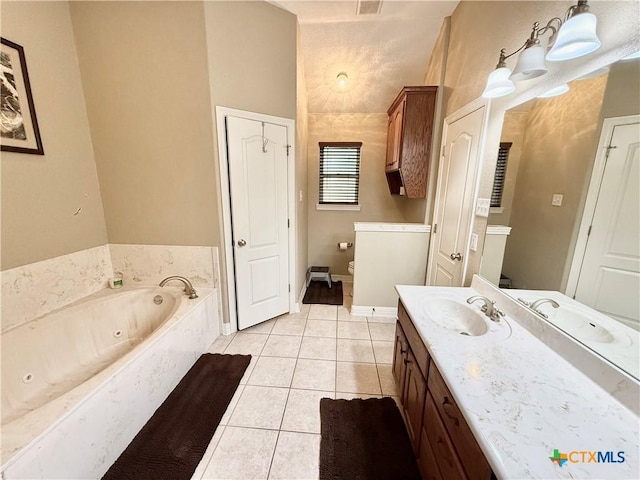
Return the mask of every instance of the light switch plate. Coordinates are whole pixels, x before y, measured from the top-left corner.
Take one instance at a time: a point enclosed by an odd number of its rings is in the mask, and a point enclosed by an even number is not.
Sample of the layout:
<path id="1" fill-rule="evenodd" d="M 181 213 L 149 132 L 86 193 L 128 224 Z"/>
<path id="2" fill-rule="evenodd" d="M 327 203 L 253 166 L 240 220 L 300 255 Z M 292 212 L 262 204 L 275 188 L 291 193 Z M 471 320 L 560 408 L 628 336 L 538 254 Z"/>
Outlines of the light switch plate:
<path id="1" fill-rule="evenodd" d="M 479 216 L 483 217 L 487 217 L 489 216 L 490 206 L 490 199 L 484 198 L 478 198 L 476 208 L 476 215 Z"/>
<path id="2" fill-rule="evenodd" d="M 553 194 L 552 201 L 552 206 L 562 206 L 563 196 L 562 194 Z"/>
<path id="3" fill-rule="evenodd" d="M 477 250 L 478 240 L 478 235 L 474 233 L 471 234 L 470 250 L 474 252 L 478 251 Z"/>

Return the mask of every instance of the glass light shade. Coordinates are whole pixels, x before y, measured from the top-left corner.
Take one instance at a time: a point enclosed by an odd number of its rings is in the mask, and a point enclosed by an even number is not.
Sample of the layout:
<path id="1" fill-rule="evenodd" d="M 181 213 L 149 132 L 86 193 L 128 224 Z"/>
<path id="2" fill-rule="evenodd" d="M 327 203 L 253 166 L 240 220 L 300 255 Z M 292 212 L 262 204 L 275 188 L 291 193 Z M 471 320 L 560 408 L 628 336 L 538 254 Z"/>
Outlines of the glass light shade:
<path id="1" fill-rule="evenodd" d="M 557 39 L 545 58 L 550 61 L 559 61 L 577 58 L 597 50 L 602 45 L 596 34 L 596 27 L 597 19 L 595 15 L 587 12 L 575 15 L 567 20 L 561 27 L 557 35 Z"/>
<path id="2" fill-rule="evenodd" d="M 568 84 L 564 84 L 557 87 L 553 88 L 542 94 L 537 97 L 538 98 L 549 98 L 559 96 L 569 91 L 569 89 L 570 89 Z"/>
<path id="3" fill-rule="evenodd" d="M 545 63 L 545 49 L 540 45 L 534 45 L 520 52 L 516 65 L 512 74 L 509 79 L 513 81 L 518 81 L 536 78 L 548 72 Z"/>
<path id="4" fill-rule="evenodd" d="M 495 98 L 504 96 L 509 94 L 516 90 L 515 84 L 510 80 L 511 70 L 505 67 L 501 67 L 493 71 L 488 77 L 486 86 L 482 94 L 482 97 L 487 98 Z"/>

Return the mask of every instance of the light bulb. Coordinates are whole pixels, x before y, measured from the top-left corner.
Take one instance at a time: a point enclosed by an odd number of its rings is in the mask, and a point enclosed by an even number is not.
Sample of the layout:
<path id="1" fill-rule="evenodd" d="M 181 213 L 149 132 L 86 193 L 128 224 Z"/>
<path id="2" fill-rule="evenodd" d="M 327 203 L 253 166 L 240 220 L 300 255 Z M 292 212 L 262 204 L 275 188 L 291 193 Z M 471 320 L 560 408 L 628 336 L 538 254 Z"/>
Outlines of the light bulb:
<path id="1" fill-rule="evenodd" d="M 347 86 L 349 78 L 348 77 L 347 73 L 343 72 L 341 72 L 337 75 L 336 80 L 340 88 L 344 88 Z"/>

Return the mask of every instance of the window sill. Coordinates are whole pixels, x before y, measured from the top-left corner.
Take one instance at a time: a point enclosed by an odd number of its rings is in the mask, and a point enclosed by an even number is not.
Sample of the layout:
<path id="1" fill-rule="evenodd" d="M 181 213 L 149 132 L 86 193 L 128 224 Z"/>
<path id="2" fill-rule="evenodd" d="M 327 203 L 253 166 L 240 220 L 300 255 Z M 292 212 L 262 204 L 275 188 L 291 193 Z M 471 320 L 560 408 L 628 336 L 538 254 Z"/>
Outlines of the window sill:
<path id="1" fill-rule="evenodd" d="M 343 204 L 345 205 L 337 204 L 316 204 L 316 210 L 321 211 L 360 211 L 361 207 L 359 204 L 355 205 L 351 205 Z"/>
<path id="2" fill-rule="evenodd" d="M 493 214 L 502 214 L 504 211 L 504 207 L 490 207 L 490 213 Z"/>

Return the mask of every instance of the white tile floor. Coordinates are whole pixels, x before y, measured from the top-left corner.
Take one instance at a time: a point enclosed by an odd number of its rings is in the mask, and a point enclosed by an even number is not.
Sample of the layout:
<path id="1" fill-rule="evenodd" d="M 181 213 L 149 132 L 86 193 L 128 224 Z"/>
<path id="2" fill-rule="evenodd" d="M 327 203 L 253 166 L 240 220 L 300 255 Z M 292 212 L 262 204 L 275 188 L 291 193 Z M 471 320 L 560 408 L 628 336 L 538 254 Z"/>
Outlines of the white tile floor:
<path id="1" fill-rule="evenodd" d="M 319 402 L 321 398 L 365 398 L 397 395 L 391 369 L 395 323 L 395 318 L 370 318 L 350 315 L 351 284 L 343 284 L 344 306 L 304 305 L 301 313 L 279 317 L 231 336 L 218 338 L 209 351 L 213 353 L 230 353 L 251 354 L 253 358 L 204 456 L 192 479 L 318 479 L 320 432 Z"/>

